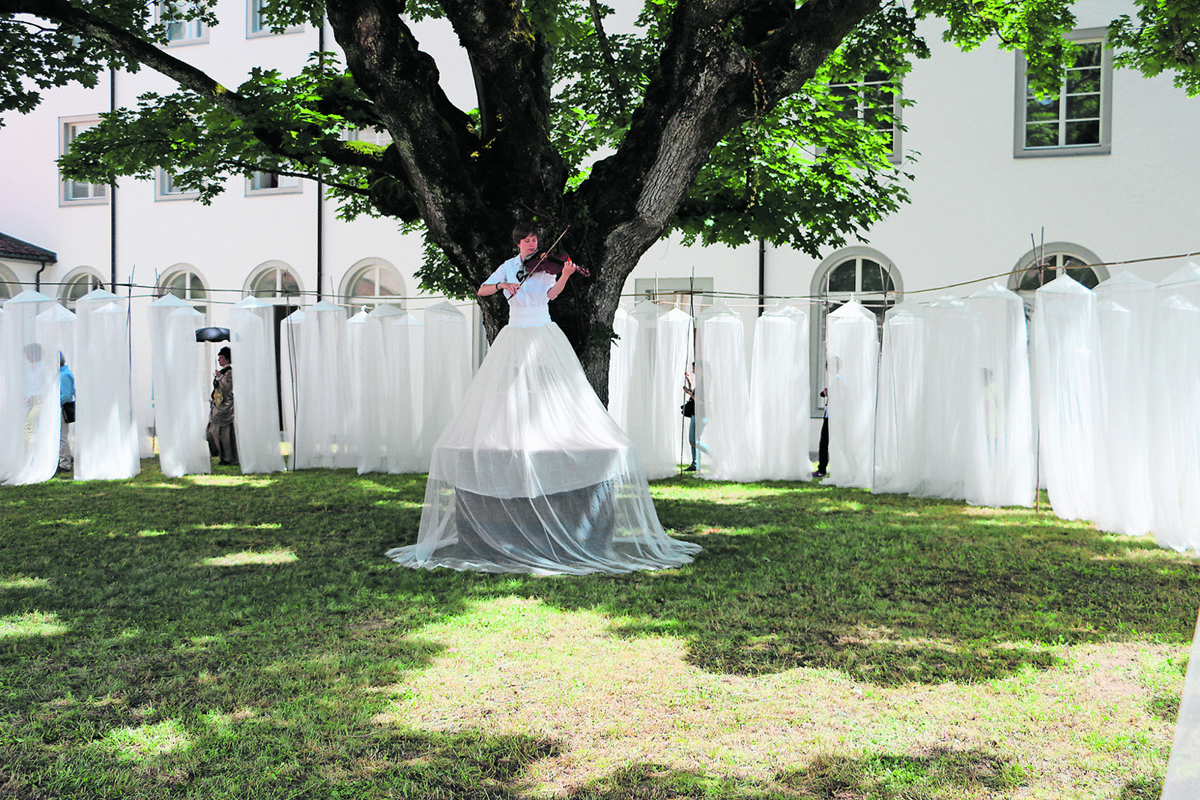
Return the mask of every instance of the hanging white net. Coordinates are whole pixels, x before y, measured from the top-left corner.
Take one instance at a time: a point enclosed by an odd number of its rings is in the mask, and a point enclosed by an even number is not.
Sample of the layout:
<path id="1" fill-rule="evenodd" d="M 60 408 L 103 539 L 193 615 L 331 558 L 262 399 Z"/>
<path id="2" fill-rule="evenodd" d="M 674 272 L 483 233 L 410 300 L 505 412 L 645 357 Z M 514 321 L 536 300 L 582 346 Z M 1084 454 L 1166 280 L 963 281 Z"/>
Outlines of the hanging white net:
<path id="1" fill-rule="evenodd" d="M 748 374 L 745 355 L 744 324 L 740 315 L 719 300 L 700 316 L 696 376 L 697 446 L 700 450 L 698 475 L 715 480 L 750 481 L 759 480 L 760 473 L 758 442 L 753 437 L 749 416 L 750 403 Z"/>
<path id="2" fill-rule="evenodd" d="M 923 400 L 920 407 L 921 431 L 916 458 L 921 467 L 921 479 L 913 495 L 951 499 L 965 499 L 968 485 L 977 487 L 983 455 L 984 385 L 991 379 L 981 371 L 979 360 L 979 318 L 961 297 L 947 295 L 939 298 L 926 308 L 929 341 L 938 345 L 926 351 L 923 374 Z"/>
<path id="3" fill-rule="evenodd" d="M 4 403 L 7 408 L 2 420 L 6 430 L 1 436 L 4 446 L 3 462 L 0 466 L 0 478 L 5 484 L 14 485 L 35 483 L 47 480 L 54 475 L 58 464 L 62 419 L 59 389 L 59 354 L 70 328 L 56 323 L 53 308 L 57 305 L 52 298 L 32 290 L 26 290 L 6 302 L 4 315 L 0 320 L 0 362 L 3 366 Z"/>
<path id="4" fill-rule="evenodd" d="M 351 382 L 346 310 L 330 301 L 320 301 L 304 311 L 302 317 L 295 313 L 286 320 L 293 373 L 294 413 L 290 469 L 357 467 L 357 457 L 353 444 L 353 411 L 350 400 Z"/>
<path id="5" fill-rule="evenodd" d="M 149 304 L 148 310 L 151 339 L 152 389 L 159 454 L 160 468 L 165 476 L 178 477 L 187 474 L 206 474 L 211 472 L 211 463 L 205 435 L 207 419 L 207 387 L 204 348 L 195 338 L 195 331 L 204 325 L 203 316 L 186 302 L 171 294 L 167 294 Z"/>
<path id="6" fill-rule="evenodd" d="M 1161 800 L 1196 800 L 1200 795 L 1200 619 L 1198 619 L 1191 648 L 1174 735 L 1161 794 Z"/>
<path id="7" fill-rule="evenodd" d="M 423 334 L 422 425 L 419 434 L 418 462 L 424 465 L 430 464 L 433 446 L 461 405 L 468 386 L 472 380 L 469 317 L 448 302 L 443 302 L 425 309 Z"/>
<path id="8" fill-rule="evenodd" d="M 1093 443 L 1096 432 L 1094 409 L 1096 394 L 1093 322 L 1093 299 L 1090 291 L 1065 273 L 1037 290 L 1033 326 L 1040 451 L 1045 483 L 1053 511 L 1062 519 L 1094 519 L 1097 510 Z"/>
<path id="9" fill-rule="evenodd" d="M 873 492 L 880 493 L 914 493 L 922 483 L 923 471 L 919 457 L 925 436 L 923 426 L 925 419 L 922 411 L 926 352 L 929 346 L 928 325 L 924 308 L 913 301 L 905 301 L 888 310 L 885 316 L 877 393 L 876 436 Z"/>
<path id="10" fill-rule="evenodd" d="M 971 505 L 990 506 L 1033 506 L 1036 488 L 1036 471 L 1030 379 L 1029 346 L 1024 306 L 1020 296 L 997 283 L 970 296 L 966 302 L 980 316 L 979 367 L 982 376 L 983 436 L 982 463 L 975 474 L 978 479 L 967 487 L 966 499 Z"/>
<path id="11" fill-rule="evenodd" d="M 633 360 L 637 331 L 637 321 L 624 309 L 618 308 L 614 315 L 613 330 L 617 337 L 612 343 L 610 356 L 609 379 L 609 413 L 623 430 L 629 431 L 629 394 L 633 371 Z"/>
<path id="12" fill-rule="evenodd" d="M 416 339 L 414 332 L 420 329 L 412 314 L 384 303 L 366 315 L 362 324 L 351 328 L 357 335 L 357 341 L 352 341 L 353 373 L 357 379 L 357 444 L 359 456 L 358 472 L 406 473 L 423 471 L 429 465 L 420 463 L 416 445 L 416 432 L 419 421 L 415 414 L 413 355 Z"/>
<path id="13" fill-rule="evenodd" d="M 692 330 L 692 319 L 687 313 L 675 308 L 666 310 L 647 299 L 636 304 L 631 316 L 635 325 L 625 428 L 641 455 L 643 465 L 650 480 L 677 474 L 683 439 L 683 418 L 679 410 L 683 400 L 684 375 L 688 364 L 688 340 Z"/>
<path id="14" fill-rule="evenodd" d="M 75 478 L 79 480 L 110 480 L 131 478 L 140 472 L 140 451 L 132 400 L 132 380 L 130 360 L 128 315 L 123 303 L 116 295 L 97 288 L 78 300 L 76 307 L 76 359 L 73 368 L 76 381 Z"/>
<path id="15" fill-rule="evenodd" d="M 229 330 L 235 389 L 234 425 L 241 471 L 246 474 L 279 472 L 285 469 L 280 443 L 279 395 L 277 390 L 274 339 L 274 307 L 255 297 L 249 297 L 232 306 L 227 322 Z"/>
<path id="16" fill-rule="evenodd" d="M 827 317 L 827 358 L 830 452 L 829 483 L 840 487 L 871 488 L 873 479 L 875 409 L 879 347 L 876 316 L 857 301 L 852 299 Z"/>
<path id="17" fill-rule="evenodd" d="M 1156 290 L 1156 306 L 1153 348 L 1154 357 L 1150 386 L 1151 397 L 1150 410 L 1151 429 L 1149 454 L 1153 503 L 1153 529 L 1156 541 L 1163 546 L 1179 550 L 1190 548 L 1200 550 L 1200 369 L 1196 369 L 1200 361 L 1200 266 L 1191 263 L 1161 281 Z"/>
<path id="18" fill-rule="evenodd" d="M 1094 522 L 1101 530 L 1139 535 L 1149 532 L 1152 523 L 1150 468 L 1147 445 L 1150 438 L 1149 389 L 1152 378 L 1150 371 L 1151 333 L 1155 310 L 1155 284 L 1123 272 L 1103 282 L 1093 289 L 1097 342 L 1097 434 L 1093 443 L 1096 460 L 1097 506 Z"/>
<path id="19" fill-rule="evenodd" d="M 762 480 L 811 480 L 811 468 L 808 447 L 810 422 L 809 353 L 808 315 L 793 306 L 778 304 L 758 317 L 755 328 L 751 366 L 750 405 L 751 438 L 755 443 L 759 456 L 759 470 Z"/>

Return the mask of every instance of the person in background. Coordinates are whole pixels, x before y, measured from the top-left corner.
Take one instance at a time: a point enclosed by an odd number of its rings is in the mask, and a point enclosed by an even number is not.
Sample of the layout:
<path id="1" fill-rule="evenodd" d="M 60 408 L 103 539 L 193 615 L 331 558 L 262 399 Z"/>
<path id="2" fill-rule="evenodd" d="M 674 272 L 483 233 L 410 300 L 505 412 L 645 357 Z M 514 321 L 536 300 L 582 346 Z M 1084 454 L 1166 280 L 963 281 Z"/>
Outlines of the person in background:
<path id="1" fill-rule="evenodd" d="M 232 465 L 238 463 L 238 459 L 234 426 L 234 398 L 230 348 L 226 346 L 220 349 L 217 360 L 218 368 L 214 372 L 213 387 L 210 406 L 210 418 L 207 429 L 207 438 L 210 450 L 210 456 L 218 458 L 221 465 Z"/>
<path id="2" fill-rule="evenodd" d="M 818 453 L 818 461 L 817 470 L 812 473 L 812 477 L 817 478 L 826 478 L 829 459 L 829 410 L 827 389 L 822 389 L 820 396 L 827 399 L 824 406 L 824 413 L 820 435 Z"/>
<path id="3" fill-rule="evenodd" d="M 681 408 L 683 416 L 688 418 L 688 439 L 691 451 L 691 464 L 684 470 L 694 472 L 698 470 L 698 452 L 696 439 L 695 400 L 695 378 L 694 373 L 695 365 L 694 361 L 685 373 L 684 391 L 686 399 Z"/>
<path id="4" fill-rule="evenodd" d="M 70 426 L 75 420 L 75 380 L 72 372 L 66 363 L 64 355 L 59 352 L 59 380 L 62 421 L 60 437 L 60 449 L 57 472 L 69 472 L 73 470 L 73 456 L 69 439 L 70 433 Z"/>

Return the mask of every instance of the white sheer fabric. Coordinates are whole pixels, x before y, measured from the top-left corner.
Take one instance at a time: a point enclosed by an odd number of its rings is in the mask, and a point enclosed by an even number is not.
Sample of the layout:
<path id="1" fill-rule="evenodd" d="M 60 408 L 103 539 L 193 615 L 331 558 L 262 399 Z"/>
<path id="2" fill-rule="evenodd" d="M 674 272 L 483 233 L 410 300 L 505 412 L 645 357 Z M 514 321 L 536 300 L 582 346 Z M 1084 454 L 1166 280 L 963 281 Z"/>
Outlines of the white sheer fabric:
<path id="1" fill-rule="evenodd" d="M 876 317 L 857 300 L 850 300 L 827 317 L 827 356 L 830 452 L 829 483 L 841 487 L 872 488 L 874 468 L 874 431 L 879 351 Z"/>
<path id="2" fill-rule="evenodd" d="M 258 298 L 249 297 L 232 306 L 227 322 L 229 328 L 235 390 L 234 426 L 242 474 L 281 472 L 285 467 L 281 451 L 279 407 L 274 340 L 274 307 Z"/>
<path id="3" fill-rule="evenodd" d="M 996 282 L 989 287 L 972 295 L 966 301 L 978 313 L 981 325 L 979 366 L 983 381 L 983 460 L 978 474 L 979 480 L 967 488 L 966 501 L 972 505 L 989 506 L 1033 506 L 1036 489 L 1036 470 L 1028 337 L 1023 301 L 1018 295 Z"/>
<path id="4" fill-rule="evenodd" d="M 550 320 L 543 304 L 541 324 L 528 320 L 506 326 L 494 340 L 460 407 L 435 446 L 417 544 L 388 550 L 387 555 L 404 566 L 543 574 L 615 573 L 676 566 L 689 562 L 699 546 L 668 538 L 658 521 L 636 449 L 608 413 L 590 386 L 566 337 Z"/>
<path id="5" fill-rule="evenodd" d="M 140 472 L 140 452 L 133 406 L 128 317 L 124 304 L 116 295 L 97 288 L 78 300 L 76 307 L 76 359 L 73 369 L 76 381 L 75 465 L 74 476 L 77 480 L 110 480 L 131 478 Z"/>
<path id="6" fill-rule="evenodd" d="M 808 448 L 810 421 L 809 352 L 808 315 L 793 306 L 777 305 L 762 314 L 756 322 L 751 365 L 750 407 L 751 435 L 759 453 L 760 478 L 773 480 L 811 480 L 811 465 Z"/>
<path id="7" fill-rule="evenodd" d="M 321 301 L 306 309 L 298 320 L 295 313 L 289 317 L 289 344 L 294 350 L 293 358 L 295 402 L 290 469 L 357 467 L 357 458 L 353 444 L 355 426 L 350 398 L 351 382 L 346 310 L 330 301 Z"/>
<path id="8" fill-rule="evenodd" d="M 743 319 L 719 300 L 700 317 L 697 351 L 696 388 L 696 412 L 700 420 L 697 426 L 697 441 L 701 442 L 698 475 L 705 478 L 748 482 L 758 480 L 761 474 L 757 444 L 753 436 L 749 416 L 750 402 Z"/>
<path id="9" fill-rule="evenodd" d="M 1097 505 L 1096 526 L 1102 530 L 1134 535 L 1146 534 L 1152 525 L 1150 467 L 1147 455 L 1150 436 L 1150 381 L 1151 328 L 1154 318 L 1155 284 L 1123 272 L 1097 285 L 1093 290 L 1097 329 L 1097 388 L 1098 392 L 1097 433 L 1094 443 L 1096 457 Z"/>
<path id="10" fill-rule="evenodd" d="M 1095 373 L 1093 297 L 1090 290 L 1065 274 L 1037 289 L 1033 334 L 1041 459 L 1049 498 L 1055 514 L 1063 519 L 1094 519 L 1097 511 L 1094 450 L 1096 381 Z"/>
<path id="11" fill-rule="evenodd" d="M 627 411 L 626 430 L 637 448 L 647 475 L 651 480 L 677 475 L 683 440 L 683 420 L 680 410 L 683 400 L 684 375 L 688 366 L 689 340 L 692 330 L 692 318 L 677 308 L 665 310 L 653 302 L 641 301 L 635 306 L 631 316 L 636 324 Z"/>
<path id="12" fill-rule="evenodd" d="M 187 474 L 206 474 L 211 472 L 211 463 L 205 435 L 208 408 L 204 348 L 195 338 L 195 330 L 203 326 L 203 316 L 186 302 L 171 294 L 167 294 L 149 304 L 148 310 L 151 339 L 152 385 L 160 468 L 165 476 L 178 477 Z"/>
<path id="13" fill-rule="evenodd" d="M 929 333 L 925 309 L 914 301 L 905 301 L 890 309 L 885 316 L 877 395 L 875 462 L 873 491 L 877 493 L 910 493 L 918 490 L 923 472 L 919 458 L 924 437 L 922 408 L 926 353 L 929 346 Z"/>
<path id="14" fill-rule="evenodd" d="M 614 316 L 613 329 L 617 337 L 612 344 L 610 354 L 609 381 L 609 413 L 623 430 L 629 431 L 629 396 L 633 367 L 633 358 L 636 344 L 637 322 L 625 309 L 618 308 Z"/>
<path id="15" fill-rule="evenodd" d="M 413 400 L 414 379 L 412 351 L 414 327 L 412 314 L 384 303 L 362 318 L 362 324 L 352 326 L 352 334 L 357 334 L 357 341 L 352 344 L 353 372 L 357 379 L 357 441 L 359 457 L 358 472 L 408 473 L 421 471 L 429 466 L 418 461 L 415 431 L 417 422 Z"/>
<path id="16" fill-rule="evenodd" d="M 469 318 L 447 301 L 424 309 L 424 363 L 422 405 L 422 424 L 419 436 L 419 461 L 423 468 L 430 463 L 433 447 L 460 407 L 472 377 Z"/>
<path id="17" fill-rule="evenodd" d="M 6 432 L 3 436 L 5 449 L 2 479 L 5 484 L 14 485 L 37 483 L 53 477 L 58 464 L 61 424 L 58 354 L 70 329 L 56 323 L 52 309 L 57 305 L 52 298 L 32 290 L 25 290 L 6 302 L 4 315 L 0 320 L 0 361 L 3 365 L 4 402 L 9 411 L 4 417 Z"/>
<path id="18" fill-rule="evenodd" d="M 1182 551 L 1187 548 L 1200 550 L 1200 369 L 1196 369 L 1200 361 L 1200 266 L 1192 263 L 1161 281 L 1156 290 L 1156 298 L 1150 415 L 1151 422 L 1150 453 L 1154 536 L 1160 545 Z"/>
<path id="19" fill-rule="evenodd" d="M 1196 800 L 1200 795 L 1200 619 L 1198 619 L 1192 643 L 1172 744 L 1161 794 L 1161 800 Z"/>
<path id="20" fill-rule="evenodd" d="M 930 341 L 938 345 L 927 351 L 925 360 L 920 448 L 916 458 L 922 469 L 921 482 L 912 495 L 964 500 L 970 487 L 979 486 L 982 461 L 984 457 L 984 386 L 987 379 L 981 371 L 979 360 L 980 319 L 960 296 L 946 295 L 931 303 L 926 310 Z"/>

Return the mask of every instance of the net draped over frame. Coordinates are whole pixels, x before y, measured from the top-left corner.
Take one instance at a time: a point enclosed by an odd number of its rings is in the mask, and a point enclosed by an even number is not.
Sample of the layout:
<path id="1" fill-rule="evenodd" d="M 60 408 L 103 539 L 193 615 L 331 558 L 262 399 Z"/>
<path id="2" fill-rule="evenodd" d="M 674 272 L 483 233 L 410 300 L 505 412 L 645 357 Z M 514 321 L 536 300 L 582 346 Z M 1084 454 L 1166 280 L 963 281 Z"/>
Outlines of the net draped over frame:
<path id="1" fill-rule="evenodd" d="M 420 462 L 417 447 L 419 418 L 414 400 L 414 386 L 417 382 L 415 353 L 422 342 L 420 335 L 422 325 L 413 315 L 392 305 L 382 304 L 369 313 L 357 315 L 349 321 L 352 374 L 354 381 L 354 406 L 358 411 L 355 421 L 359 475 L 371 472 L 405 473 L 422 471 L 428 464 Z"/>
<path id="2" fill-rule="evenodd" d="M 831 469 L 829 483 L 844 488 L 870 488 L 873 480 L 874 464 L 875 408 L 877 388 L 879 346 L 876 317 L 858 301 L 850 300 L 827 317 L 827 383 Z"/>
<path id="3" fill-rule="evenodd" d="M 760 449 L 759 461 L 762 479 L 811 481 L 811 463 L 808 450 L 810 412 L 808 315 L 793 306 L 776 305 L 757 318 L 752 353 L 750 384 L 752 438 Z"/>
<path id="4" fill-rule="evenodd" d="M 700 476 L 717 480 L 756 481 L 762 476 L 759 444 L 753 437 L 744 326 L 741 316 L 719 300 L 700 317 L 696 377 L 697 440 L 700 447 Z"/>
<path id="5" fill-rule="evenodd" d="M 189 304 L 169 292 L 151 303 L 148 308 L 150 328 L 155 427 L 158 441 L 161 470 L 165 476 L 178 477 L 188 474 L 207 474 L 211 472 L 211 462 L 205 435 L 208 414 L 203 345 L 196 342 L 195 331 L 204 325 L 204 317 Z"/>
<path id="6" fill-rule="evenodd" d="M 9 486 L 42 482 L 53 476 L 58 464 L 61 424 L 58 354 L 71 331 L 70 324 L 61 324 L 54 312 L 59 307 L 52 298 L 32 290 L 25 290 L 7 302 L 0 323 L 0 404 L 0 479 Z"/>
<path id="7" fill-rule="evenodd" d="M 566 336 L 549 319 L 545 305 L 530 310 L 510 306 L 510 322 L 496 337 L 459 407 L 434 447 L 417 543 L 388 551 L 386 555 L 404 566 L 541 574 L 617 573 L 678 566 L 691 561 L 700 546 L 668 538 L 659 523 L 636 448 L 611 417 L 591 387 Z"/>
<path id="8" fill-rule="evenodd" d="M 97 288 L 78 300 L 76 306 L 76 360 L 72 367 L 76 381 L 75 465 L 74 476 L 77 480 L 111 480 L 132 478 L 140 472 L 140 451 L 133 405 L 127 308 L 116 294 Z"/>
<path id="9" fill-rule="evenodd" d="M 256 297 L 249 297 L 233 305 L 227 323 L 230 333 L 230 345 L 233 358 L 235 395 L 234 425 L 242 474 L 282 472 L 285 468 L 280 446 L 280 430 L 279 401 L 276 383 L 276 364 L 274 342 L 274 306 Z"/>

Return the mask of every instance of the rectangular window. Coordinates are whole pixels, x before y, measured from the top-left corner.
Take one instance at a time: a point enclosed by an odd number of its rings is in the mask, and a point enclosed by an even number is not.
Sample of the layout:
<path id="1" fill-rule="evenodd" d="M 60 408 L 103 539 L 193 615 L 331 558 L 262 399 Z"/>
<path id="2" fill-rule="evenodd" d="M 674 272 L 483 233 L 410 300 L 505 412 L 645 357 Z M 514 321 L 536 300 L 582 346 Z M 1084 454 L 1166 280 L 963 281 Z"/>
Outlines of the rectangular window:
<path id="1" fill-rule="evenodd" d="M 1023 54 L 1017 55 L 1017 121 L 1013 155 L 1020 157 L 1089 154 L 1106 154 L 1111 152 L 1110 122 L 1111 118 L 1111 51 L 1103 46 L 1103 29 L 1074 32 L 1070 37 L 1080 47 L 1075 60 L 1066 70 L 1058 91 L 1048 96 L 1038 96 L 1029 84 Z"/>
<path id="2" fill-rule="evenodd" d="M 301 191 L 300 179 L 295 176 L 283 175 L 267 172 L 256 172 L 248 181 L 247 194 L 276 193 L 293 193 Z"/>
<path id="3" fill-rule="evenodd" d="M 841 106 L 841 115 L 844 119 L 861 121 L 887 137 L 891 149 L 889 160 L 896 164 L 902 160 L 900 118 L 900 88 L 885 72 L 877 70 L 869 73 L 861 81 L 835 84 L 830 85 L 831 94 L 838 99 Z"/>
<path id="4" fill-rule="evenodd" d="M 264 18 L 263 7 L 267 0 L 247 0 L 247 37 L 252 38 L 273 35 L 277 32 L 271 30 L 269 21 Z M 284 34 L 298 32 L 303 30 L 303 25 L 295 25 L 278 32 Z"/>
<path id="5" fill-rule="evenodd" d="M 175 199 L 191 199 L 199 196 L 199 192 L 192 190 L 186 190 L 180 187 L 175 184 L 174 178 L 171 174 L 160 168 L 156 180 L 156 200 Z"/>
<path id="6" fill-rule="evenodd" d="M 169 44 L 174 45 L 203 43 L 207 41 L 207 29 L 200 19 L 165 19 L 178 11 L 188 9 L 191 4 L 186 2 L 174 2 L 167 0 L 158 4 L 159 21 L 166 24 L 166 33 Z"/>
<path id="7" fill-rule="evenodd" d="M 92 204 L 107 203 L 107 185 L 65 179 L 62 183 L 61 200 L 62 204 Z M 60 154 L 65 154 L 70 151 L 71 144 L 81 132 L 98 123 L 99 118 L 94 116 L 85 118 L 69 118 L 60 120 Z"/>

